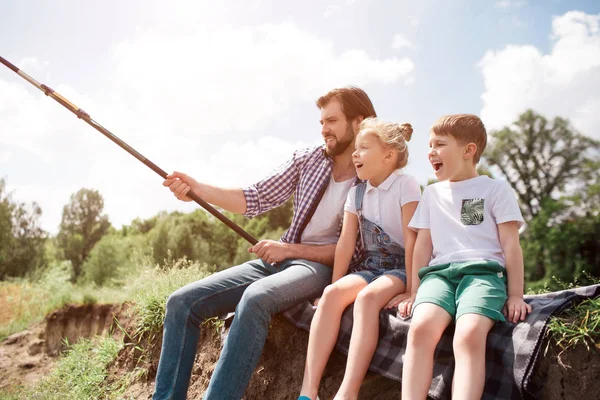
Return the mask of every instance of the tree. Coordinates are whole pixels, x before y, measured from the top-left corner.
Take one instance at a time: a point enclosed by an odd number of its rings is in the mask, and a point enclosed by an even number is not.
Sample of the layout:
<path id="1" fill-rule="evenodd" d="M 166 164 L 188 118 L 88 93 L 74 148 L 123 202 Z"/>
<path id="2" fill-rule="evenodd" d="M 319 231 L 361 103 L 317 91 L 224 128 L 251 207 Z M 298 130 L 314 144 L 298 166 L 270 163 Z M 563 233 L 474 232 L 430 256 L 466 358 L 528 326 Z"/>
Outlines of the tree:
<path id="1" fill-rule="evenodd" d="M 516 191 L 519 198 L 524 216 L 528 219 L 535 217 L 546 199 L 557 199 L 567 190 L 572 193 L 578 193 L 597 181 L 600 167 L 600 143 L 573 130 L 567 120 L 557 117 L 550 123 L 542 116 L 529 109 L 512 125 L 491 134 L 492 139 L 484 155 L 491 166 L 496 166 Z"/>
<path id="2" fill-rule="evenodd" d="M 485 154 L 489 164 L 498 168 L 517 192 L 523 214 L 529 224 L 522 241 L 526 256 L 526 271 L 530 280 L 548 278 L 562 268 L 557 260 L 565 260 L 565 255 L 569 254 L 572 260 L 595 260 L 595 254 L 581 257 L 577 253 L 589 247 L 591 233 L 596 229 L 595 225 L 586 223 L 586 233 L 566 240 L 565 232 L 573 232 L 578 223 L 592 219 L 600 212 L 598 208 L 600 193 L 600 143 L 573 130 L 567 120 L 557 117 L 550 123 L 542 116 L 528 109 L 513 125 L 491 134 L 492 140 Z M 563 270 L 578 271 L 583 267 L 568 267 Z"/>
<path id="3" fill-rule="evenodd" d="M 551 289 L 559 289 L 557 283 L 550 278 L 554 277 L 564 282 L 571 282 L 575 280 L 583 284 L 592 284 L 587 275 L 600 277 L 600 209 L 590 209 L 583 215 L 569 210 L 578 210 L 572 205 L 579 200 L 566 197 L 557 200 L 547 200 L 529 224 L 526 234 L 522 241 L 526 273 L 526 280 L 533 281 L 544 278 Z M 567 216 L 556 220 L 556 214 Z M 539 265 L 544 267 L 541 271 Z"/>
<path id="4" fill-rule="evenodd" d="M 108 284 L 112 279 L 117 278 L 119 268 L 126 260 L 121 247 L 122 239 L 114 235 L 106 235 L 94 246 L 90 253 L 89 258 L 83 263 L 82 270 L 81 280 L 101 286 Z"/>
<path id="5" fill-rule="evenodd" d="M 20 202 L 15 202 L 6 191 L 5 181 L 0 178 L 0 279 L 10 276 L 15 277 L 22 277 L 44 264 L 44 246 L 46 239 L 46 233 L 38 225 L 42 210 L 35 202 L 30 205 Z"/>
<path id="6" fill-rule="evenodd" d="M 71 196 L 69 204 L 64 207 L 59 232 L 57 236 L 57 245 L 62 252 L 64 258 L 71 261 L 73 268 L 73 282 L 80 276 L 83 263 L 86 261 L 93 247 L 108 231 L 111 225 L 107 216 L 102 214 L 104 206 L 103 198 L 98 191 L 84 188 Z"/>
<path id="7" fill-rule="evenodd" d="M 0 265 L 2 265 L 2 269 L 4 272 L 7 261 L 10 257 L 10 253 L 11 249 L 14 245 L 13 241 L 12 226 L 12 215 L 14 206 L 9 195 L 5 191 L 5 183 L 3 179 L 0 179 Z M 0 278 L 2 277 L 3 273 L 0 273 Z"/>
<path id="8" fill-rule="evenodd" d="M 134 233 L 135 232 L 141 233 L 143 234 L 147 233 L 151 230 L 156 226 L 158 220 L 158 216 L 154 216 L 154 217 L 144 220 L 142 220 L 138 218 L 134 219 L 131 223 L 131 227 Z"/>

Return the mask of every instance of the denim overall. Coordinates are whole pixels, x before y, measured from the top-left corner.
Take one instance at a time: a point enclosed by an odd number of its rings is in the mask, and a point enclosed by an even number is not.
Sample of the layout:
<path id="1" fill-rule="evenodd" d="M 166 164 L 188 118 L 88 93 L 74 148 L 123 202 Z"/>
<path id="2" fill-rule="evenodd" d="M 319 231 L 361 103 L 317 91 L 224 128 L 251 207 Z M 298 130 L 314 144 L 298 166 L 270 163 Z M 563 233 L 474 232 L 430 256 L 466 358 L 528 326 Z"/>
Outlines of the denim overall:
<path id="1" fill-rule="evenodd" d="M 390 237 L 381 227 L 369 220 L 363 217 L 362 208 L 363 199 L 366 191 L 366 183 L 361 183 L 356 186 L 355 204 L 359 222 L 360 234 L 363 250 L 363 256 L 360 263 L 354 267 L 352 267 L 350 272 L 361 276 L 369 283 L 381 275 L 392 275 L 397 277 L 406 283 L 405 258 L 405 251 L 402 246 L 392 241 Z"/>

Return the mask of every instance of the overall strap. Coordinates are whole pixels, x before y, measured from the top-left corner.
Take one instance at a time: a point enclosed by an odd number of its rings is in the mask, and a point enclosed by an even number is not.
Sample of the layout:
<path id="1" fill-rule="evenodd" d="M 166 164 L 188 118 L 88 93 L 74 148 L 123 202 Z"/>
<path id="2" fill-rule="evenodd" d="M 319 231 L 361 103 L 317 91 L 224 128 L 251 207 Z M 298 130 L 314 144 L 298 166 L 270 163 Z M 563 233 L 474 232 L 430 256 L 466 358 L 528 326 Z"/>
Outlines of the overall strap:
<path id="1" fill-rule="evenodd" d="M 360 241 L 363 251 L 365 248 L 364 238 L 363 231 L 363 221 L 362 208 L 364 195 L 366 191 L 366 182 L 361 182 L 356 185 L 355 200 L 355 205 L 357 213 L 359 225 L 359 233 Z"/>
<path id="2" fill-rule="evenodd" d="M 360 220 L 361 217 L 362 219 L 362 207 L 364 195 L 366 191 L 366 182 L 362 182 L 356 185 L 355 202 L 355 207 Z"/>

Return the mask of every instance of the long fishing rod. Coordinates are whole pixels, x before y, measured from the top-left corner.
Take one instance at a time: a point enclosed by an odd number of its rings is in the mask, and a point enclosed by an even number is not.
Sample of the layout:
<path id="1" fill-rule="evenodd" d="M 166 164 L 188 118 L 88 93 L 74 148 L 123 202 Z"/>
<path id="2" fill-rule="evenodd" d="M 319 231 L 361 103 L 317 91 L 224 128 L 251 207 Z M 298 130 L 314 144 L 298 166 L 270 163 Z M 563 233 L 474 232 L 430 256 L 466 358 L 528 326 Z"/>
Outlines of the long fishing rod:
<path id="1" fill-rule="evenodd" d="M 83 120 L 95 129 L 111 140 L 130 154 L 150 168 L 164 179 L 166 179 L 168 174 L 163 170 L 116 136 L 92 119 L 89 114 L 46 85 L 41 84 L 8 61 L 0 56 L 0 62 L 37 88 L 75 114 L 78 118 Z M 257 239 L 244 230 L 190 190 L 186 195 L 246 240 L 253 245 L 257 244 Z"/>

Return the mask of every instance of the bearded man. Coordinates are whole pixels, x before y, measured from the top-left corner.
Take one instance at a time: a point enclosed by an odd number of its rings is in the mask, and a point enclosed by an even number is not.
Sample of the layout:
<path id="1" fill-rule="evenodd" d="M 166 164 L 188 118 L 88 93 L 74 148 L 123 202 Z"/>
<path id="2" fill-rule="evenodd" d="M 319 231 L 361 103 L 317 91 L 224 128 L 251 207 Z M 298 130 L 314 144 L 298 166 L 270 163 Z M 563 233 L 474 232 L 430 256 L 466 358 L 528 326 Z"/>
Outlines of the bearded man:
<path id="1" fill-rule="evenodd" d="M 204 396 L 205 400 L 241 400 L 259 359 L 267 336 L 271 317 L 304 301 L 318 297 L 331 281 L 333 259 L 343 216 L 343 206 L 349 190 L 356 182 L 356 174 L 352 159 L 355 137 L 362 119 L 376 116 L 373 105 L 365 92 L 357 87 L 346 87 L 333 90 L 318 99 L 316 103 L 320 111 L 321 134 L 325 145 L 296 151 L 290 159 L 266 178 L 246 188 L 224 188 L 201 183 L 181 172 L 174 172 L 163 182 L 180 201 L 192 201 L 186 195 L 190 190 L 205 201 L 231 212 L 253 217 L 281 205 L 294 194 L 294 212 L 290 227 L 278 241 L 262 240 L 248 250 L 259 258 L 224 270 L 176 290 L 167 301 L 163 340 L 153 399 L 182 399 L 186 398 L 200 332 L 200 325 L 208 318 L 235 311 L 235 316 L 207 390 Z"/>

